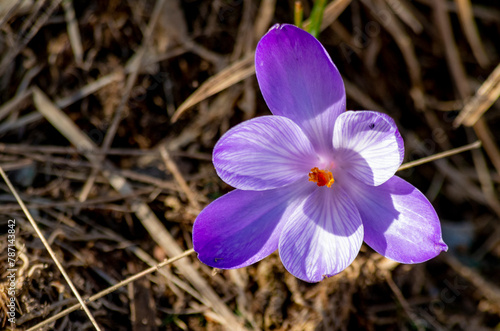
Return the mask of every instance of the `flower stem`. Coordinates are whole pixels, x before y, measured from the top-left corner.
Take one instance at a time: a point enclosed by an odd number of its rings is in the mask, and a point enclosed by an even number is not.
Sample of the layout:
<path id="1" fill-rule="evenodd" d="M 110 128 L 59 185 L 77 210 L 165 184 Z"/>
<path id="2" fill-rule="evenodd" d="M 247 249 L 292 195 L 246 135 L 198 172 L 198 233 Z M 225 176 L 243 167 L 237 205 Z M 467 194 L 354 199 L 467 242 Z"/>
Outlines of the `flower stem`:
<path id="1" fill-rule="evenodd" d="M 320 30 L 324 11 L 326 7 L 327 0 L 316 0 L 313 7 L 310 18 L 311 24 L 309 25 L 308 32 L 314 36 L 316 38 L 318 37 Z"/>
<path id="2" fill-rule="evenodd" d="M 303 15 L 303 8 L 302 3 L 300 0 L 296 0 L 295 2 L 294 13 L 294 23 L 297 27 L 302 29 Z"/>

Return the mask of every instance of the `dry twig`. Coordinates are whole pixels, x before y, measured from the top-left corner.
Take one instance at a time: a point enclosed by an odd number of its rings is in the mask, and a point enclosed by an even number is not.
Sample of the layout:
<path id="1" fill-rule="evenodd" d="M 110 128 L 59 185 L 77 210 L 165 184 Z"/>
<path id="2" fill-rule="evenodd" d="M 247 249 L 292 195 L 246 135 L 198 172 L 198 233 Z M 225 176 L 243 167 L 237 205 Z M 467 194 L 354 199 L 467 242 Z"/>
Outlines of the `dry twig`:
<path id="1" fill-rule="evenodd" d="M 79 309 L 87 303 L 89 303 L 99 299 L 134 281 L 154 272 L 165 266 L 177 261 L 193 253 L 194 249 L 190 249 L 177 256 L 162 262 L 157 265 L 144 270 L 122 281 L 117 284 L 106 289 L 86 299 L 84 303 L 81 302 L 70 307 L 55 315 L 32 327 L 26 331 L 33 331 L 38 330 L 43 327 L 65 316 L 70 313 Z"/>
<path id="2" fill-rule="evenodd" d="M 74 294 L 80 303 L 80 307 L 82 307 L 85 312 L 96 330 L 100 331 L 101 330 L 87 306 L 84 302 L 78 291 L 71 280 L 69 276 L 60 262 L 39 228 L 35 221 L 19 196 L 16 190 L 5 173 L 2 167 L 0 165 L 0 174 L 8 186 L 10 190 L 16 199 L 30 223 L 35 230 L 38 236 L 54 262 L 65 279 Z"/>
<path id="3" fill-rule="evenodd" d="M 455 120 L 453 124 L 456 127 L 462 124 L 469 126 L 473 126 L 493 104 L 500 96 L 500 63 L 483 83 L 476 93 L 465 105 Z"/>
<path id="4" fill-rule="evenodd" d="M 38 109 L 56 129 L 60 131 L 71 143 L 84 150 L 91 151 L 97 149 L 94 143 L 59 109 L 39 90 L 35 88 L 34 95 L 35 104 L 38 104 Z M 131 204 L 131 208 L 153 239 L 169 256 L 176 256 L 181 254 L 182 250 L 179 246 L 174 238 L 166 229 L 147 204 L 141 201 L 136 201 Z M 220 299 L 214 291 L 208 285 L 189 262 L 183 261 L 178 262 L 178 268 L 191 283 L 211 304 L 214 310 L 219 314 L 221 319 L 226 325 L 230 329 L 236 330 L 241 328 L 240 323 L 229 309 Z M 122 194 L 131 194 L 132 188 L 125 178 L 116 174 L 111 172 L 103 171 L 103 175 L 106 177 L 113 188 Z M 98 162 L 93 154 L 87 152 L 86 157 L 92 162 Z M 104 168 L 115 169 L 109 162 L 105 162 Z"/>

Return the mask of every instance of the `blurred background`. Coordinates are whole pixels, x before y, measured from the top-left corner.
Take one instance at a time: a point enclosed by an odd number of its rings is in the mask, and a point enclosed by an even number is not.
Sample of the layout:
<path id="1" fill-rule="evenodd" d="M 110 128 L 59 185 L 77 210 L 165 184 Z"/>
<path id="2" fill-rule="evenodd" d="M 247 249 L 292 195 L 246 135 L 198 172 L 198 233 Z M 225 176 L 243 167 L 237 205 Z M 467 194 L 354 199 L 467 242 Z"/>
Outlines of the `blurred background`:
<path id="1" fill-rule="evenodd" d="M 247 119 L 269 114 L 254 75 L 253 58 L 257 42 L 274 23 L 293 23 L 295 0 L 152 0 L 140 1 L 4 0 L 0 2 L 0 163 L 80 294 L 86 298 L 192 247 L 191 232 L 194 219 L 205 205 L 232 189 L 218 178 L 211 162 L 211 151 L 218 138 L 231 127 Z M 250 267 L 228 271 L 213 270 L 197 261 L 195 253 L 110 293 L 87 306 L 102 330 L 500 330 L 500 203 L 498 198 L 500 179 L 500 105 L 496 100 L 500 92 L 500 4 L 495 0 L 328 0 L 319 37 L 345 80 L 348 109 L 369 109 L 384 112 L 395 118 L 406 144 L 405 163 L 471 144 L 473 149 L 398 172 L 399 176 L 415 185 L 430 199 L 442 221 L 443 234 L 450 251 L 424 264 L 402 265 L 386 259 L 364 245 L 355 262 L 342 273 L 316 284 L 305 284 L 285 271 L 277 253 Z M 16 281 L 16 330 L 38 329 L 63 330 L 94 330 L 88 316 L 80 309 L 51 322 L 46 320 L 79 302 L 3 180 L 0 184 L 0 252 L 8 251 L 7 220 L 16 219 L 17 276 Z M 7 253 L 0 254 L 0 327 L 8 329 L 8 274 Z M 313 2 L 303 0 L 304 17 L 308 19 Z"/>

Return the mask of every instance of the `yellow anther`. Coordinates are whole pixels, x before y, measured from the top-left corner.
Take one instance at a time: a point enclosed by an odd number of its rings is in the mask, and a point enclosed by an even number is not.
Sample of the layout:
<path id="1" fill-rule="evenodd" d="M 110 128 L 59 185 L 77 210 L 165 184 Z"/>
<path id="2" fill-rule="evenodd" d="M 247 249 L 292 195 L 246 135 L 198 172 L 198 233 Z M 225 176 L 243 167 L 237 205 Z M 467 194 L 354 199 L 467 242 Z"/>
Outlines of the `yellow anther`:
<path id="1" fill-rule="evenodd" d="M 321 170 L 316 167 L 314 167 L 309 174 L 309 181 L 316 182 L 318 187 L 319 186 L 323 186 L 332 187 L 330 186 L 334 183 L 334 179 L 333 176 L 331 172 L 326 170 Z"/>

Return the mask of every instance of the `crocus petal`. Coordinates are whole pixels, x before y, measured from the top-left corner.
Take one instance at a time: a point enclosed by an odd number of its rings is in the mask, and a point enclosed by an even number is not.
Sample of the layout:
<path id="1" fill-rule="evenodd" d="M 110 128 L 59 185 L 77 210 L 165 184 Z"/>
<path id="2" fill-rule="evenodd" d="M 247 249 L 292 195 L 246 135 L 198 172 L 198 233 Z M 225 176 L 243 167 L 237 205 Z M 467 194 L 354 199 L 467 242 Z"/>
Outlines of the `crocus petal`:
<path id="1" fill-rule="evenodd" d="M 316 188 L 313 192 L 291 216 L 284 226 L 279 243 L 279 250 L 281 259 L 286 269 L 296 277 L 308 282 L 316 282 L 340 272 L 350 265 L 359 252 L 363 239 L 363 228 L 359 213 L 356 207 L 342 189 L 336 187 L 335 189 L 321 188 Z"/>
<path id="2" fill-rule="evenodd" d="M 213 154 L 213 163 L 220 178 L 228 184 L 239 189 L 250 190 L 266 190 L 281 187 L 294 182 L 302 177 L 306 183 L 308 174 L 316 158 L 312 145 L 297 124 L 287 118 L 279 116 L 263 116 L 242 123 L 228 131 L 216 144 Z"/>
<path id="3" fill-rule="evenodd" d="M 199 260 L 210 266 L 223 269 L 238 268 L 250 265 L 266 257 L 278 248 L 279 237 L 284 224 L 283 220 L 287 218 L 290 213 L 307 194 L 308 184 L 305 190 L 301 190 L 292 184 L 292 186 L 266 191 L 246 191 L 236 189 L 212 202 L 198 215 L 193 227 L 193 246 L 198 255 Z"/>
<path id="4" fill-rule="evenodd" d="M 436 256 L 442 251 L 447 251 L 447 245 L 443 242 L 439 220 L 434 208 L 425 196 L 417 189 L 399 177 L 394 176 L 382 185 L 374 187 L 366 185 L 353 179 L 349 186 L 350 194 L 359 210 L 365 231 L 364 241 L 377 252 L 386 257 L 401 263 L 418 263 L 426 261 Z"/>
<path id="5" fill-rule="evenodd" d="M 310 34 L 294 26 L 286 25 L 276 25 L 262 38 L 257 46 L 255 58 L 256 74 L 261 91 L 268 106 L 273 114 L 288 117 L 298 124 L 304 131 L 318 151 L 323 154 L 329 154 L 332 148 L 329 142 L 336 117 L 345 110 L 345 93 L 343 81 L 338 71 L 323 46 Z"/>
<path id="6" fill-rule="evenodd" d="M 339 116 L 335 124 L 333 136 L 334 156 L 338 163 L 338 166 L 366 184 L 373 185 L 379 185 L 383 183 L 393 176 L 403 161 L 404 153 L 404 144 L 401 136 L 393 119 L 382 113 L 370 111 L 348 111 Z"/>

